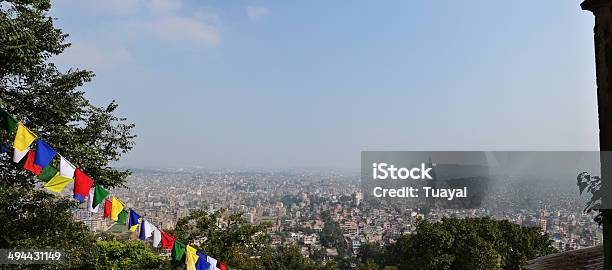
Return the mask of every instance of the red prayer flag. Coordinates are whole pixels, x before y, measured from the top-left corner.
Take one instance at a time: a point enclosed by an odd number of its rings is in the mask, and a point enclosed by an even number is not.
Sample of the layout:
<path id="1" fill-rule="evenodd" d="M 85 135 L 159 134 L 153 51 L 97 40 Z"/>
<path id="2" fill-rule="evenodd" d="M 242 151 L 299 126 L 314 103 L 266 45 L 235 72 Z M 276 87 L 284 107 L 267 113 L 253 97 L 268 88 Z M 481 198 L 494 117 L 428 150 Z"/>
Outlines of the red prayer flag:
<path id="1" fill-rule="evenodd" d="M 110 217 L 111 213 L 112 206 L 112 202 L 110 200 L 106 199 L 105 198 L 104 205 L 104 213 L 103 217 L 106 218 Z M 162 234 L 163 236 L 163 231 Z"/>
<path id="2" fill-rule="evenodd" d="M 221 262 L 220 263 L 220 270 L 227 270 L 227 267 L 225 263 Z"/>
<path id="3" fill-rule="evenodd" d="M 76 168 L 75 172 L 75 176 L 74 187 L 73 192 L 74 198 L 79 199 L 82 203 L 82 200 L 83 202 L 85 197 L 89 196 L 89 192 L 91 188 L 93 185 L 93 181 L 90 177 L 85 174 L 78 168 Z"/>
<path id="4" fill-rule="evenodd" d="M 166 233 L 162 230 L 160 230 L 161 233 L 162 247 L 170 249 L 172 249 L 174 245 L 174 237 Z"/>
<path id="5" fill-rule="evenodd" d="M 43 168 L 39 166 L 35 164 L 34 165 L 35 156 L 35 152 L 34 150 L 30 150 L 28 153 L 26 161 L 23 166 L 23 168 L 37 175 L 37 176 L 41 174 L 42 169 Z"/>

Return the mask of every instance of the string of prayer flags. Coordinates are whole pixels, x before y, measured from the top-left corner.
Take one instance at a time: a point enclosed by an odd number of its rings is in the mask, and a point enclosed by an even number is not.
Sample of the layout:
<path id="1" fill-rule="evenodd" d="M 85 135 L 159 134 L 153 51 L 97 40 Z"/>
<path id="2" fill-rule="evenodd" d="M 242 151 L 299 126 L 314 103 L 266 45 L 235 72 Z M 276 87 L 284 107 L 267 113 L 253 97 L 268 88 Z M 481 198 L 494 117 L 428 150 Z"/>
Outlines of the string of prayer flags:
<path id="1" fill-rule="evenodd" d="M 196 270 L 196 264 L 199 258 L 197 254 L 197 250 L 191 246 L 187 244 L 186 249 L 186 261 L 185 259 L 186 269 L 189 270 Z"/>
<path id="2" fill-rule="evenodd" d="M 101 185 L 97 184 L 95 184 L 94 187 L 94 192 L 93 201 L 92 203 L 93 207 L 97 207 L 100 203 L 102 203 L 109 194 L 108 190 L 104 189 Z"/>
<path id="3" fill-rule="evenodd" d="M 161 241 L 162 236 L 161 235 L 161 231 L 157 228 L 156 227 L 153 233 L 153 244 L 152 242 L 153 247 L 157 248 L 159 245 Z"/>
<path id="4" fill-rule="evenodd" d="M 122 211 L 125 205 L 125 204 L 114 196 L 112 196 L 111 213 L 111 219 L 114 221 L 118 221 L 119 215 Z"/>
<path id="5" fill-rule="evenodd" d="M 93 213 L 97 213 L 98 211 L 98 205 L 94 206 L 94 202 L 95 188 L 91 188 L 93 189 L 90 189 L 88 201 L 88 210 Z"/>
<path id="6" fill-rule="evenodd" d="M 37 137 L 34 133 L 27 128 L 21 123 L 18 123 L 17 129 L 15 137 L 13 146 L 19 150 L 21 151 L 25 151 L 32 143 Z"/>
<path id="7" fill-rule="evenodd" d="M 25 150 L 21 151 L 18 149 L 17 148 L 13 148 L 14 150 L 13 158 L 13 162 L 18 163 L 27 155 L 30 149 L 28 146 Z"/>
<path id="8" fill-rule="evenodd" d="M 66 177 L 72 179 L 74 178 L 76 167 L 73 165 L 62 156 L 60 156 L 60 175 L 64 177 Z"/>
<path id="9" fill-rule="evenodd" d="M 172 258 L 176 261 L 181 261 L 185 254 L 185 250 L 186 246 L 179 240 L 174 240 L 173 243 L 173 247 L 171 253 Z"/>
<path id="10" fill-rule="evenodd" d="M 129 220 L 129 224 L 128 226 L 130 231 L 135 232 L 141 222 L 141 216 L 138 214 L 132 209 L 130 209 Z"/>
<path id="11" fill-rule="evenodd" d="M 194 247 L 185 244 L 159 229 L 132 209 L 126 209 L 125 203 L 114 196 L 109 200 L 109 191 L 97 183 L 78 168 L 60 155 L 60 164 L 59 169 L 51 165 L 52 161 L 58 154 L 54 149 L 6 111 L 0 108 L 0 128 L 5 130 L 9 133 L 16 132 L 13 144 L 13 161 L 29 171 L 37 175 L 37 179 L 46 183 L 42 187 L 58 193 L 74 179 L 73 197 L 81 202 L 88 198 L 88 210 L 93 213 L 97 213 L 100 205 L 104 201 L 104 218 L 109 218 L 124 226 L 129 219 L 128 227 L 130 231 L 136 231 L 140 225 L 139 238 L 144 241 L 153 236 L 152 246 L 157 248 L 161 244 L 163 248 L 170 249 L 172 258 L 176 261 L 181 261 L 185 256 L 185 262 L 188 270 L 235 270 L 202 252 L 198 252 Z M 10 146 L 0 144 L 0 154 L 10 151 Z M 37 140 L 36 151 L 30 149 L 30 145 Z M 219 268 L 216 267 L 219 262 Z"/>
<path id="12" fill-rule="evenodd" d="M 67 185 L 72 181 L 72 179 L 64 177 L 56 173 L 56 175 L 48 182 L 43 185 L 43 187 L 49 190 L 53 191 L 57 193 L 60 193 L 65 187 Z"/>
<path id="13" fill-rule="evenodd" d="M 42 168 L 47 167 L 51 162 L 55 156 L 56 155 L 56 151 L 52 148 L 49 145 L 39 138 L 37 141 L 37 145 L 35 158 L 34 163 Z"/>
<path id="14" fill-rule="evenodd" d="M 54 167 L 50 165 L 45 167 L 44 167 L 41 172 L 38 176 L 37 178 L 42 181 L 44 182 L 48 182 L 54 177 L 57 175 L 58 175 L 58 170 Z"/>
<path id="15" fill-rule="evenodd" d="M 9 133 L 13 133 L 17 128 L 18 122 L 14 117 L 14 116 L 2 109 L 0 109 L 0 127 L 5 130 Z"/>
<path id="16" fill-rule="evenodd" d="M 38 176 L 39 175 L 40 175 L 42 171 L 42 167 L 38 166 L 39 165 L 34 164 L 35 156 L 35 152 L 37 152 L 32 150 L 30 151 L 29 151 L 25 162 L 23 168 L 33 173 Z"/>
<path id="17" fill-rule="evenodd" d="M 157 228 L 147 220 L 143 220 L 140 231 L 139 239 L 144 241 L 145 240 L 153 235 L 153 231 Z"/>
<path id="18" fill-rule="evenodd" d="M 106 199 L 104 199 L 104 210 L 103 217 L 106 218 L 110 217 L 111 216 L 112 202 L 110 200 Z"/>
<path id="19" fill-rule="evenodd" d="M 208 270 L 212 269 L 211 266 L 211 264 L 205 259 L 208 257 L 200 252 L 197 252 L 198 259 L 196 265 L 196 270 Z"/>
<path id="20" fill-rule="evenodd" d="M 206 259 L 209 264 L 210 262 L 210 270 L 214 270 L 218 269 L 216 267 L 217 263 L 217 259 L 215 259 L 209 256 L 206 256 Z"/>
<path id="21" fill-rule="evenodd" d="M 90 190 L 93 185 L 93 180 L 79 169 L 80 168 L 76 168 L 75 173 L 74 180 L 75 180 L 73 192 L 73 197 L 81 202 L 83 202 L 85 198 L 89 195 Z"/>
<path id="22" fill-rule="evenodd" d="M 161 231 L 161 235 L 162 247 L 169 249 L 173 249 L 175 238 L 163 231 Z"/>

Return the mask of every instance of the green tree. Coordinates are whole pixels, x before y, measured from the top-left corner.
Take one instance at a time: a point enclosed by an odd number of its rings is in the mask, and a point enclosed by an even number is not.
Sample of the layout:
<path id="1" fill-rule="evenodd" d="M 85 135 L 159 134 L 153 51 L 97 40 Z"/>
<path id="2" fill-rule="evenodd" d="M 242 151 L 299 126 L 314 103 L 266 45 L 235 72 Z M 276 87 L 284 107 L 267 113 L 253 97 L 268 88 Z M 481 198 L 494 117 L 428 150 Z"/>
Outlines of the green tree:
<path id="1" fill-rule="evenodd" d="M 70 46 L 65 40 L 67 35 L 53 25 L 53 20 L 48 13 L 51 5 L 49 0 L 10 0 L 0 2 L 0 107 L 12 114 L 69 160 L 78 166 L 98 183 L 110 188 L 123 186 L 129 173 L 111 168 L 110 163 L 119 159 L 121 155 L 132 148 L 134 137 L 131 132 L 133 125 L 114 115 L 117 105 L 113 102 L 103 107 L 95 107 L 85 97 L 80 87 L 91 80 L 94 75 L 91 71 L 74 69 L 60 71 L 50 60 Z M 94 254 L 95 247 L 92 235 L 82 224 L 73 221 L 71 210 L 77 205 L 73 201 L 35 188 L 35 177 L 13 162 L 10 155 L 0 155 L 0 224 L 0 246 L 4 248 L 55 248 L 65 250 L 69 260 L 60 268 L 75 268 L 84 265 Z M 11 144 L 14 133 L 1 130 L 0 143 Z"/>
<path id="2" fill-rule="evenodd" d="M 385 254 L 385 264 L 403 269 L 498 269 L 513 270 L 520 269 L 528 260 L 556 252 L 548 235 L 542 233 L 538 227 L 521 227 L 506 220 L 499 221 L 488 218 L 476 218 L 474 219 L 444 219 L 440 222 L 433 223 L 423 220 L 418 221 L 415 234 L 401 236 L 397 242 L 389 246 Z"/>
<path id="3" fill-rule="evenodd" d="M 100 241 L 96 243 L 96 256 L 91 260 L 87 266 L 88 269 L 170 269 L 170 265 L 168 261 L 151 250 L 141 241 L 114 241 Z"/>
<path id="4" fill-rule="evenodd" d="M 233 214 L 229 214 L 224 210 L 220 210 L 212 213 L 202 210 L 192 211 L 189 216 L 178 220 L 173 233 L 178 239 L 182 239 L 189 243 L 200 243 L 192 246 L 198 248 L 202 247 L 206 254 L 225 262 L 229 265 L 238 267 L 250 259 L 255 256 L 260 256 L 263 252 L 268 250 L 269 241 L 264 231 L 271 225 L 267 223 L 256 225 L 246 224 L 241 213 Z"/>
<path id="5" fill-rule="evenodd" d="M 335 263 L 330 263 L 324 266 L 303 256 L 298 248 L 293 246 L 273 248 L 269 246 L 269 240 L 265 233 L 266 229 L 269 228 L 269 224 L 251 225 L 245 223 L 242 214 L 229 214 L 224 209 L 211 213 L 201 210 L 192 211 L 189 216 L 179 220 L 173 233 L 178 239 L 183 239 L 199 250 L 203 250 L 206 254 L 225 262 L 233 268 L 259 270 L 326 270 L 336 269 Z M 184 262 L 174 262 L 174 266 L 182 266 Z"/>

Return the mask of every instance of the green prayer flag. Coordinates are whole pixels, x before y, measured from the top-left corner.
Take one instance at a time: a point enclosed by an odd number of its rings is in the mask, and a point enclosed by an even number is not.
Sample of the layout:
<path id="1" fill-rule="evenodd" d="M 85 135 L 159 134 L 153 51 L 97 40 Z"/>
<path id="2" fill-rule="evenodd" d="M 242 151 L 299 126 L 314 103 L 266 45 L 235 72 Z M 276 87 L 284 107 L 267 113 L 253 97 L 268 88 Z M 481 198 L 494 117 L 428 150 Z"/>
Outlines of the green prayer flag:
<path id="1" fill-rule="evenodd" d="M 128 217 L 128 212 L 125 210 L 123 210 L 119 213 L 117 223 L 125 225 Z"/>
<path id="2" fill-rule="evenodd" d="M 95 184 L 94 190 L 94 194 L 92 206 L 94 208 L 98 205 L 103 202 L 105 198 L 109 195 L 109 191 L 105 189 L 101 186 L 99 184 Z"/>
<path id="3" fill-rule="evenodd" d="M 37 178 L 40 180 L 44 182 L 47 182 L 57 175 L 58 171 L 57 169 L 50 165 L 44 168 L 43 168 L 40 174 Z"/>
<path id="4" fill-rule="evenodd" d="M 4 110 L 0 108 L 0 127 L 1 127 L 7 131 L 7 132 L 12 133 L 16 130 L 18 123 L 18 121 L 10 114 Z"/>
<path id="5" fill-rule="evenodd" d="M 182 241 L 176 240 L 175 239 L 174 244 L 171 253 L 172 258 L 176 261 L 182 261 L 180 260 L 184 257 L 186 245 L 181 242 Z"/>

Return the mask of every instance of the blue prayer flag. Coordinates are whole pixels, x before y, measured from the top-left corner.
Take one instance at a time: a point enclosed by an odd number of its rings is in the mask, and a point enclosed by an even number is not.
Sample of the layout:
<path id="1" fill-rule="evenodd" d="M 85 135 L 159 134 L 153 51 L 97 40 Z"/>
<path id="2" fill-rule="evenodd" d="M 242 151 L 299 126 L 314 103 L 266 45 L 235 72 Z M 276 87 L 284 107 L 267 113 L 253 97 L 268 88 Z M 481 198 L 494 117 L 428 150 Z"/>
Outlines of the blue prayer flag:
<path id="1" fill-rule="evenodd" d="M 130 210 L 129 219 L 129 223 L 128 227 L 131 231 L 135 231 L 137 225 L 140 224 L 140 220 L 141 216 L 131 209 Z"/>
<path id="2" fill-rule="evenodd" d="M 50 146 L 40 139 L 38 139 L 37 142 L 37 146 L 36 153 L 34 161 L 34 165 L 35 164 L 43 168 L 47 167 L 51 162 L 56 154 L 56 151 L 50 147 Z"/>
<path id="3" fill-rule="evenodd" d="M 209 270 L 211 265 L 210 264 L 207 260 L 207 256 L 206 255 L 201 253 L 202 252 L 197 252 L 198 257 L 199 257 L 197 262 L 196 265 L 196 270 Z"/>

